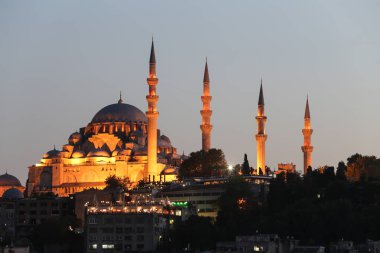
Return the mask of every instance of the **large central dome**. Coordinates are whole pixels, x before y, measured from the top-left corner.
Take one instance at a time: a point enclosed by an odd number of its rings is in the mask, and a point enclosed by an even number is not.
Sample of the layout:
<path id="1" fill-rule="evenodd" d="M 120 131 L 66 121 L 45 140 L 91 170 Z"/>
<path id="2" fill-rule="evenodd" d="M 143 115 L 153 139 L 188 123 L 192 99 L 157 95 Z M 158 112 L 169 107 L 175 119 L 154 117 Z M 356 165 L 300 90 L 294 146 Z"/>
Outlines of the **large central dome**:
<path id="1" fill-rule="evenodd" d="M 134 106 L 129 104 L 125 104 L 120 102 L 118 103 L 109 105 L 103 108 L 98 112 L 96 113 L 91 122 L 92 123 L 117 122 L 147 122 L 147 119 L 145 115 L 141 110 Z"/>

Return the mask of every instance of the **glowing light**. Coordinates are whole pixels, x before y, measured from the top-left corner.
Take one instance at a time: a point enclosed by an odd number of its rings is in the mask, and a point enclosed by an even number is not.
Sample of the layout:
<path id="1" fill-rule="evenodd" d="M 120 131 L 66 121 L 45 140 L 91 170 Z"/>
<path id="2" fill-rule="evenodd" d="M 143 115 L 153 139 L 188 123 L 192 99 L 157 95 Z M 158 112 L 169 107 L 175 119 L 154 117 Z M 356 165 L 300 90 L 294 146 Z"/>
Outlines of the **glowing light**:
<path id="1" fill-rule="evenodd" d="M 228 170 L 231 171 L 233 170 L 233 167 L 230 163 L 228 166 Z"/>

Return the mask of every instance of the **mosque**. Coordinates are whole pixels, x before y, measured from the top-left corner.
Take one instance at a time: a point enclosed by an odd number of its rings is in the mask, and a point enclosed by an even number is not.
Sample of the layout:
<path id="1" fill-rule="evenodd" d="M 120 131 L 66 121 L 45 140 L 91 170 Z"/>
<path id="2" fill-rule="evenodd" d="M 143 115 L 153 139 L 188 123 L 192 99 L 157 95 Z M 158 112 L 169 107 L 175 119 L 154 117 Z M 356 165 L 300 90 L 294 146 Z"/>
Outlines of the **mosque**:
<path id="1" fill-rule="evenodd" d="M 132 183 L 136 183 L 142 180 L 152 182 L 161 181 L 166 182 L 176 179 L 177 168 L 185 157 L 176 153 L 177 149 L 173 146 L 169 137 L 162 135 L 157 127 L 157 121 L 159 114 L 157 110 L 157 104 L 159 97 L 156 93 L 156 88 L 158 81 L 156 74 L 156 63 L 153 40 L 149 64 L 149 75 L 147 79 L 149 90 L 147 97 L 148 109 L 146 113 L 134 106 L 123 102 L 121 95 L 117 102 L 106 106 L 96 113 L 89 124 L 78 131 L 71 134 L 68 139 L 68 143 L 64 145 L 61 150 L 55 148 L 45 153 L 39 163 L 29 167 L 28 181 L 26 187 L 27 196 L 49 192 L 62 196 L 67 196 L 76 192 L 91 188 L 101 189 L 105 187 L 105 179 L 111 175 L 127 179 Z"/>
<path id="2" fill-rule="evenodd" d="M 126 179 L 133 185 L 141 181 L 150 182 L 168 182 L 176 180 L 179 166 L 187 156 L 178 154 L 169 137 L 161 134 L 157 126 L 157 120 L 159 116 L 157 105 L 159 98 L 156 91 L 158 80 L 156 73 L 156 61 L 153 41 L 152 41 L 149 64 L 149 74 L 147 79 L 148 93 L 146 97 L 148 108 L 145 113 L 136 107 L 123 102 L 121 94 L 117 102 L 104 107 L 96 113 L 89 124 L 70 135 L 67 143 L 59 150 L 55 148 L 44 154 L 39 163 L 29 167 L 28 178 L 25 189 L 16 178 L 6 173 L 0 176 L 0 196 L 10 189 L 9 195 L 20 198 L 20 193 L 24 191 L 27 197 L 51 192 L 59 196 L 65 196 L 91 188 L 104 189 L 106 178 L 112 175 Z M 261 82 L 258 104 L 256 141 L 257 145 L 257 165 L 253 175 L 267 175 L 265 144 L 268 136 L 265 130 L 267 118 L 264 111 L 264 100 L 263 87 Z M 203 82 L 202 108 L 200 112 L 202 119 L 200 127 L 202 138 L 202 149 L 206 151 L 211 148 L 211 137 L 212 127 L 211 120 L 212 112 L 211 107 L 210 82 L 207 61 L 206 59 Z M 311 136 L 313 131 L 311 127 L 309 103 L 307 98 L 305 113 L 303 134 L 304 138 L 304 144 L 301 148 L 304 156 L 304 174 L 312 163 L 312 155 Z"/>

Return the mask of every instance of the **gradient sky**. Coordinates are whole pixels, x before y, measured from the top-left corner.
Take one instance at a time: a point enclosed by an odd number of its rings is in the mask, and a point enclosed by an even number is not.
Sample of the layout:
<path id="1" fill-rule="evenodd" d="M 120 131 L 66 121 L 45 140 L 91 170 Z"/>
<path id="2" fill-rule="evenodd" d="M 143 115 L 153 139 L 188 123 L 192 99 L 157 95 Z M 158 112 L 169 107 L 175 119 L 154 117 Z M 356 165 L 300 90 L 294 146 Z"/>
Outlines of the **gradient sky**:
<path id="1" fill-rule="evenodd" d="M 230 164 L 241 163 L 245 152 L 252 166 L 256 164 L 256 143 L 254 137 L 257 128 L 255 120 L 260 79 L 263 78 L 267 123 L 267 164 L 273 168 L 280 162 L 294 162 L 302 170 L 302 129 L 306 95 L 309 94 L 313 129 L 314 167 L 327 164 L 334 166 L 355 152 L 380 156 L 380 116 L 380 1 L 303 1 L 132 1 L 23 1 L 1 0 L 0 8 L 0 173 L 8 172 L 18 176 L 24 185 L 27 175 L 27 167 L 39 161 L 44 152 L 67 143 L 68 135 L 90 122 L 94 114 L 103 107 L 117 101 L 119 90 L 123 91 L 125 101 L 145 111 L 147 107 L 145 96 L 148 90 L 146 82 L 151 35 L 154 35 L 159 82 L 158 87 L 160 116 L 158 122 L 161 133 L 168 135 L 180 153 L 199 150 L 201 146 L 200 117 L 203 70 L 206 55 L 210 71 L 213 117 L 212 147 L 223 149 Z"/>

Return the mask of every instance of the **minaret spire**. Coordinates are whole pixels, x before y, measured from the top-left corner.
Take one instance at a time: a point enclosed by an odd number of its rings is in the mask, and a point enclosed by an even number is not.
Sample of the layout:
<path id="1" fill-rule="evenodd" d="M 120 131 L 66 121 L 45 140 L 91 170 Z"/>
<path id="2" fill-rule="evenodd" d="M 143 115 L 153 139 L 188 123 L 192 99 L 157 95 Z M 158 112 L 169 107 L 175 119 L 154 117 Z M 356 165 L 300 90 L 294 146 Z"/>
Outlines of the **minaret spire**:
<path id="1" fill-rule="evenodd" d="M 307 97 L 305 110 L 304 121 L 304 127 L 302 131 L 304 138 L 304 144 L 301 148 L 302 151 L 304 155 L 304 174 L 308 173 L 307 172 L 307 169 L 312 166 L 312 157 L 313 147 L 311 144 L 311 136 L 313 132 L 313 130 L 311 127 L 311 121 L 309 105 L 308 96 Z"/>
<path id="2" fill-rule="evenodd" d="M 211 104 L 212 96 L 210 96 L 210 84 L 207 59 L 206 57 L 205 70 L 204 68 L 203 89 L 203 94 L 201 98 L 203 105 L 202 109 L 200 113 L 202 117 L 202 123 L 200 126 L 202 134 L 202 150 L 207 151 L 211 148 L 211 135 L 212 127 L 210 119 L 211 119 L 212 112 L 210 102 Z"/>
<path id="3" fill-rule="evenodd" d="M 122 91 L 120 91 L 119 99 L 118 102 L 119 104 L 123 103 L 122 96 Z"/>
<path id="4" fill-rule="evenodd" d="M 208 65 L 207 61 L 207 57 L 206 56 L 206 60 L 204 72 L 204 76 L 203 83 L 208 83 L 210 82 L 209 78 Z"/>
<path id="5" fill-rule="evenodd" d="M 146 111 L 146 115 L 148 119 L 148 165 L 147 170 L 145 175 L 145 179 L 149 181 L 154 181 L 159 180 L 160 171 L 158 171 L 157 160 L 157 121 L 159 114 L 157 110 L 157 103 L 160 97 L 156 93 L 156 87 L 158 83 L 158 79 L 156 75 L 156 62 L 154 46 L 153 37 L 152 39 L 151 50 L 150 54 L 149 65 L 149 75 L 147 79 L 147 83 L 149 86 L 149 92 L 146 97 L 148 104 L 148 110 Z"/>
<path id="6" fill-rule="evenodd" d="M 304 118 L 306 119 L 310 119 L 310 112 L 309 107 L 308 96 L 307 94 L 307 99 L 306 103 L 305 114 Z"/>
<path id="7" fill-rule="evenodd" d="M 259 174 L 266 174 L 266 169 L 265 148 L 265 143 L 267 139 L 267 135 L 265 132 L 265 125 L 267 118 L 265 115 L 264 110 L 264 97 L 263 93 L 262 78 L 261 80 L 260 91 L 259 95 L 258 106 L 258 113 L 256 117 L 257 124 L 258 126 L 257 130 L 257 134 L 255 135 L 257 144 L 257 164 L 256 173 Z"/>
<path id="8" fill-rule="evenodd" d="M 262 82 L 262 78 L 261 80 L 260 91 L 259 96 L 258 105 L 264 106 L 264 98 L 263 91 Z"/>
<path id="9" fill-rule="evenodd" d="M 151 49 L 149 63 L 149 76 L 151 77 L 155 77 L 156 75 L 156 62 L 155 53 L 153 37 L 152 38 Z"/>

